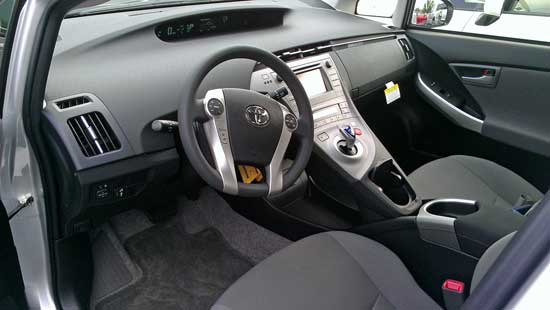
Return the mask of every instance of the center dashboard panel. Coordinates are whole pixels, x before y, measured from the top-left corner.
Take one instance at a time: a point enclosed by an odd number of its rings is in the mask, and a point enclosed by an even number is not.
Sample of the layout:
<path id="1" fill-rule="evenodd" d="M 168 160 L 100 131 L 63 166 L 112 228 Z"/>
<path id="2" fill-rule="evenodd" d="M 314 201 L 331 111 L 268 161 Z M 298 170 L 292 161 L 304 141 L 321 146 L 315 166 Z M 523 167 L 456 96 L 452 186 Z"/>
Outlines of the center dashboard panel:
<path id="1" fill-rule="evenodd" d="M 317 150 L 342 169 L 355 180 L 362 180 L 377 159 L 376 139 L 353 104 L 352 93 L 364 94 L 377 89 L 392 79 L 402 78 L 410 69 L 413 60 L 404 46 L 399 40 L 407 41 L 402 35 L 389 35 L 342 41 L 310 48 L 305 51 L 279 53 L 283 59 L 292 56 L 296 58 L 287 60 L 287 64 L 295 73 L 308 95 L 313 113 L 315 134 L 314 140 Z M 266 93 L 275 92 L 287 84 L 271 69 L 258 65 L 251 77 L 250 89 Z M 341 128 L 348 127 L 353 130 L 357 140 L 356 149 L 352 154 L 344 154 L 339 149 L 342 143 Z M 299 114 L 292 93 L 282 98 L 289 106 L 294 113 Z M 382 154 L 390 155 L 382 147 L 378 152 L 378 157 Z M 380 65 L 376 66 L 377 61 Z"/>
<path id="2" fill-rule="evenodd" d="M 342 80 L 333 59 L 329 53 L 319 55 L 287 62 L 288 66 L 294 71 L 309 97 L 314 119 L 314 136 L 315 146 L 334 161 L 349 174 L 359 181 L 374 161 L 374 142 L 370 135 L 357 135 L 357 154 L 349 156 L 339 152 L 337 145 L 340 141 L 340 127 L 348 125 L 361 132 L 365 130 L 358 113 L 353 110 L 351 99 L 347 95 L 342 84 Z M 271 92 L 287 85 L 269 67 L 253 72 L 250 89 L 262 92 Z M 293 112 L 298 114 L 295 98 L 290 94 L 283 98 L 288 104 Z"/>
<path id="3" fill-rule="evenodd" d="M 409 214 L 418 208 L 421 201 L 408 182 L 406 176 L 383 145 L 376 137 L 357 110 L 353 101 L 352 92 L 359 95 L 379 90 L 387 81 L 405 79 L 414 63 L 414 55 L 410 51 L 408 41 L 402 36 L 386 36 L 369 38 L 332 44 L 329 50 L 324 46 L 309 49 L 309 55 L 304 56 L 302 51 L 298 56 L 285 62 L 293 70 L 309 98 L 314 120 L 314 131 L 315 153 L 352 184 L 355 184 L 356 192 L 375 204 L 381 213 L 391 216 Z M 278 94 L 288 93 L 282 89 L 288 86 L 272 69 L 258 65 L 251 78 L 250 89 L 263 93 Z M 297 116 L 298 110 L 292 93 L 281 98 Z M 282 52 L 280 56 L 284 59 L 290 52 Z M 395 182 L 385 182 L 393 178 L 397 178 Z M 364 58 L 372 55 L 371 59 Z"/>

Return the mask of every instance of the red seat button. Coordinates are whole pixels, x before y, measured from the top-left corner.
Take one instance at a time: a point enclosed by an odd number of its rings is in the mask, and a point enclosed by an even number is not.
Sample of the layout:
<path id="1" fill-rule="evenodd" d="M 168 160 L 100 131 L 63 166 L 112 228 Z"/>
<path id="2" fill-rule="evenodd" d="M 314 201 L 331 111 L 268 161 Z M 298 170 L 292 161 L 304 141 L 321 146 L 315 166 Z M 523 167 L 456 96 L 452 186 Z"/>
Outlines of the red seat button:
<path id="1" fill-rule="evenodd" d="M 464 283 L 460 281 L 450 279 L 446 279 L 443 285 L 444 290 L 445 289 L 459 293 L 462 293 L 464 289 Z"/>

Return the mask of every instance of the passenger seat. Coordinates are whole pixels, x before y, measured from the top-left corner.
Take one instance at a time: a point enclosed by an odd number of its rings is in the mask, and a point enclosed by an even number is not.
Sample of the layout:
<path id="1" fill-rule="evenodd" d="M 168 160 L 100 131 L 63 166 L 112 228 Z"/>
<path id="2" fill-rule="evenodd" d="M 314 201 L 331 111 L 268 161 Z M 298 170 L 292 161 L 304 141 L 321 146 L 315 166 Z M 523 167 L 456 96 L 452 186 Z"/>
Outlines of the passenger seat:
<path id="1" fill-rule="evenodd" d="M 474 200 L 484 205 L 489 205 L 508 209 L 521 204 L 522 199 L 533 203 L 540 200 L 543 196 L 541 192 L 523 178 L 508 169 L 488 160 L 469 156 L 457 155 L 436 160 L 422 166 L 409 175 L 409 181 L 417 193 L 424 199 L 447 198 L 454 198 Z"/>

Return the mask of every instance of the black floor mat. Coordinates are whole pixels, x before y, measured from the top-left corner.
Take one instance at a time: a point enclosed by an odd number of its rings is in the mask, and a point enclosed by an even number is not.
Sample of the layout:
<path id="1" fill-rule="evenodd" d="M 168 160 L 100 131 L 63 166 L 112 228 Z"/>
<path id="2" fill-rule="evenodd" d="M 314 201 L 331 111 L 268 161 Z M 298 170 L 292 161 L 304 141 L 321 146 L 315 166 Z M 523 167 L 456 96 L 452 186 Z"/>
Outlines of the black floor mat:
<path id="1" fill-rule="evenodd" d="M 166 310 L 177 309 L 194 310 L 209 309 L 226 288 L 252 267 L 251 263 L 229 246 L 218 231 L 213 229 L 208 229 L 193 235 L 188 234 L 180 227 L 173 223 L 152 227 L 128 239 L 125 245 L 131 257 L 143 269 L 143 277 L 137 283 L 102 301 L 97 305 L 96 310 L 126 309 L 131 310 Z"/>

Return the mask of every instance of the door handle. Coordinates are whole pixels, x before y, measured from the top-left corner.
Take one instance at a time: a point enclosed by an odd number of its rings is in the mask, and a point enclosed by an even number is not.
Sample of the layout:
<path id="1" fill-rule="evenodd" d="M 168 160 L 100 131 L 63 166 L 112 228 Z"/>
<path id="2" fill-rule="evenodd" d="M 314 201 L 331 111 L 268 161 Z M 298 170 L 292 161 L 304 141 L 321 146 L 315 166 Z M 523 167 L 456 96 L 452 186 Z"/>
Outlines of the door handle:
<path id="1" fill-rule="evenodd" d="M 496 87 L 500 74 L 501 68 L 499 67 L 481 65 L 473 64 L 464 64 L 449 64 L 453 70 L 462 81 L 465 85 L 466 84 L 489 87 Z"/>
<path id="2" fill-rule="evenodd" d="M 461 78 L 464 82 L 468 82 L 476 84 L 493 85 L 495 84 L 495 76 L 493 75 L 483 75 L 479 76 L 462 76 Z"/>

